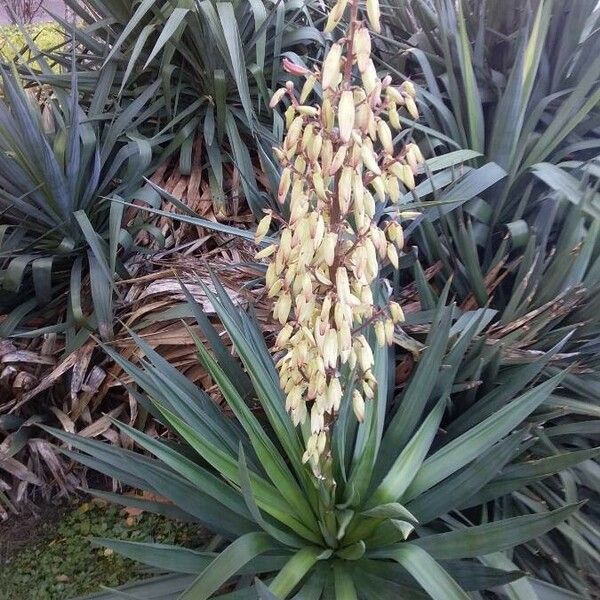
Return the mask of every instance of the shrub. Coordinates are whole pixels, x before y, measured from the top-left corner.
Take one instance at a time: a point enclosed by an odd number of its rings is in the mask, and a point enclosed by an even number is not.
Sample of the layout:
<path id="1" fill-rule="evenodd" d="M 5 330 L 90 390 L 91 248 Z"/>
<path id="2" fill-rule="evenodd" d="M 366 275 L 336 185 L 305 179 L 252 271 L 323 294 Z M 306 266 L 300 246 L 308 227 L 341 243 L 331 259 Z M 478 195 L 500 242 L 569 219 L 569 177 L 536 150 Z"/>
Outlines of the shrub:
<path id="1" fill-rule="evenodd" d="M 78 80 L 74 73 L 71 92 L 66 93 L 59 87 L 41 88 L 42 102 L 40 107 L 31 89 L 25 90 L 14 75 L 4 69 L 4 102 L 0 103 L 0 203 L 2 228 L 0 286 L 0 312 L 8 315 L 2 325 L 3 335 L 10 334 L 21 320 L 37 309 L 47 312 L 65 309 L 64 294 L 69 291 L 65 327 L 94 329 L 96 325 L 104 338 L 110 337 L 112 329 L 112 303 L 115 276 L 126 277 L 127 272 L 118 255 L 119 248 L 132 248 L 132 233 L 122 229 L 123 204 L 141 185 L 152 154 L 150 144 L 135 138 L 136 118 L 154 91 L 150 88 L 122 110 L 117 107 L 106 113 L 108 75 L 98 87 L 91 107 L 86 111 L 78 102 Z M 90 317 L 82 293 L 82 283 L 89 274 L 94 311 Z"/>

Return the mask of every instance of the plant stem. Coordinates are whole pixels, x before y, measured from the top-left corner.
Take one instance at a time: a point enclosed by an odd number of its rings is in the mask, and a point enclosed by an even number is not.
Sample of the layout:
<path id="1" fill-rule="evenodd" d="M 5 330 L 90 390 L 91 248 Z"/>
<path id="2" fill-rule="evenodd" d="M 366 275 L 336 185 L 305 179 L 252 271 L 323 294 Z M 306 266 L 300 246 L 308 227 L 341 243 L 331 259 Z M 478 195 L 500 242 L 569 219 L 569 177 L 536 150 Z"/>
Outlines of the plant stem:
<path id="1" fill-rule="evenodd" d="M 344 67 L 344 84 L 346 88 L 350 87 L 351 83 L 353 60 L 353 50 L 355 33 L 358 22 L 358 18 L 359 0 L 351 0 L 351 13 L 349 29 L 347 37 L 347 44 L 346 61 Z"/>

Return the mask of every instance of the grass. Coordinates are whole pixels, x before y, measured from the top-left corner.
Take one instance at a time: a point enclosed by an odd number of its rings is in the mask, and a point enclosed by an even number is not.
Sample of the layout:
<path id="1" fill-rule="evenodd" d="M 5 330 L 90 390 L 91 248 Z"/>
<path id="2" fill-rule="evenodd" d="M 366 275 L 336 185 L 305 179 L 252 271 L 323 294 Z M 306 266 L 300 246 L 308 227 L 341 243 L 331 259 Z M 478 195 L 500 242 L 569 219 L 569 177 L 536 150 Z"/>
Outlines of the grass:
<path id="1" fill-rule="evenodd" d="M 46 521 L 39 526 L 45 529 L 36 541 L 25 545 L 0 566 L 0 600 L 65 600 L 79 595 L 99 591 L 102 586 L 117 586 L 133 579 L 141 579 L 150 573 L 140 569 L 137 564 L 106 549 L 92 546 L 90 537 L 104 537 L 143 542 L 158 542 L 193 547 L 202 543 L 202 531 L 197 526 L 170 520 L 160 516 L 147 513 L 136 515 L 114 506 L 95 501 L 67 511 L 54 523 Z"/>
<path id="2" fill-rule="evenodd" d="M 17 54 L 26 46 L 26 39 L 20 27 L 16 25 L 4 25 L 0 27 L 0 59 L 6 61 L 12 61 Z M 45 51 L 55 47 L 62 42 L 64 38 L 61 30 L 54 23 L 46 23 L 42 24 L 33 24 L 25 26 L 27 33 L 35 42 L 41 51 Z M 31 59 L 31 55 L 27 52 L 25 56 Z"/>

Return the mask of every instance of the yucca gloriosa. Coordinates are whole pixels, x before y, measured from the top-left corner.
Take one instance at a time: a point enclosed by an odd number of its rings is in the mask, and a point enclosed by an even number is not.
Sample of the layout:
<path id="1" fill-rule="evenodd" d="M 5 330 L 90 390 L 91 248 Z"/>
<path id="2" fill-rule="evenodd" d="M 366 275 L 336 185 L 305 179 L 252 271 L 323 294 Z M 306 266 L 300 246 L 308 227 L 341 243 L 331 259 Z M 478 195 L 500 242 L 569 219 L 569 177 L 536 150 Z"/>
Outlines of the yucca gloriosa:
<path id="1" fill-rule="evenodd" d="M 302 0 L 274 1 L 270 0 L 248 1 L 183 0 L 175 2 L 160 0 L 124 4 L 118 0 L 102 1 L 91 0 L 82 7 L 79 2 L 68 0 L 68 4 L 82 21 L 83 26 L 73 29 L 65 25 L 78 49 L 77 68 L 88 77 L 97 78 L 106 69 L 115 69 L 116 77 L 113 92 L 116 96 L 131 97 L 158 81 L 162 82 L 153 99 L 160 112 L 143 129 L 144 135 L 161 143 L 160 161 L 164 161 L 173 155 L 179 159 L 179 169 L 184 174 L 190 174 L 193 152 L 201 152 L 201 164 L 206 166 L 217 212 L 227 213 L 225 170 L 231 164 L 239 170 L 241 187 L 253 211 L 258 215 L 267 202 L 259 193 L 255 172 L 258 154 L 278 140 L 281 130 L 281 119 L 269 109 L 270 89 L 277 88 L 281 75 L 279 56 L 285 53 L 305 53 L 306 48 L 312 48 L 312 59 L 318 59 L 321 37 L 312 23 Z M 69 57 L 56 52 L 53 58 L 68 67 Z"/>
<path id="2" fill-rule="evenodd" d="M 444 285 L 449 282 L 463 307 L 490 306 L 498 311 L 489 336 L 502 341 L 506 349 L 498 356 L 498 368 L 481 378 L 490 386 L 513 364 L 525 363 L 569 336 L 560 353 L 539 375 L 546 379 L 561 369 L 570 367 L 565 391 L 546 401 L 546 411 L 555 413 L 546 426 L 548 431 L 582 432 L 578 435 L 544 435 L 531 449 L 532 457 L 595 446 L 598 440 L 597 345 L 599 322 L 597 152 L 596 127 L 598 96 L 598 39 L 592 32 L 599 15 L 593 0 L 575 3 L 535 2 L 524 10 L 520 2 L 499 3 L 420 1 L 405 6 L 402 12 L 390 12 L 387 22 L 419 71 L 419 105 L 429 130 L 423 130 L 432 143 L 428 153 L 460 147 L 477 149 L 483 155 L 476 161 L 497 161 L 509 175 L 495 187 L 470 199 L 457 210 L 418 225 L 409 239 L 417 245 L 423 268 L 438 266 L 429 286 L 419 272 L 422 306 L 431 308 Z M 600 560 L 598 537 L 589 534 L 598 529 L 597 495 L 600 491 L 595 479 L 597 463 L 589 461 L 572 471 L 508 496 L 495 507 L 499 515 L 520 514 L 540 502 L 556 506 L 561 497 L 593 499 L 577 518 L 552 536 L 544 536 L 515 553 L 516 564 L 566 588 L 556 593 L 568 595 L 570 589 L 588 598 Z M 448 431 L 455 434 L 482 409 L 476 402 L 463 415 L 457 407 L 457 422 Z M 432 191 L 424 186 L 416 192 L 422 197 Z"/>
<path id="3" fill-rule="evenodd" d="M 214 355 L 198 340 L 198 353 L 237 419 L 227 419 L 210 398 L 136 337 L 147 359 L 138 367 L 107 349 L 143 392 L 134 392 L 137 399 L 185 441 L 183 445 L 157 440 L 120 423 L 118 427 L 157 459 L 60 432 L 54 434 L 81 453 L 65 450 L 67 455 L 126 484 L 167 497 L 173 505 L 98 492 L 104 498 L 188 520 L 196 520 L 231 542 L 220 554 L 164 546 L 102 540 L 98 542 L 161 570 L 198 575 L 197 579 L 181 576 L 188 588 L 180 598 L 209 598 L 220 590 L 225 598 L 288 597 L 294 592 L 344 600 L 354 598 L 468 598 L 464 591 L 504 585 L 523 575 L 520 571 L 489 568 L 471 559 L 499 552 L 547 531 L 575 510 L 575 506 L 469 527 L 469 513 L 462 510 L 479 493 L 490 501 L 497 486 L 515 485 L 502 468 L 526 454 L 533 440 L 521 421 L 544 402 L 563 378 L 562 374 L 518 397 L 511 385 L 492 394 L 503 406 L 448 443 L 439 428 L 459 364 L 468 359 L 483 317 L 479 312 L 463 314 L 459 323 L 455 309 L 440 304 L 418 368 L 397 398 L 390 382 L 390 348 L 373 345 L 378 386 L 374 400 L 366 404 L 364 423 L 357 423 L 349 399 L 355 384 L 350 372 L 343 377 L 344 398 L 332 433 L 331 458 L 337 485 L 332 499 L 327 483 L 315 477 L 310 465 L 303 465 L 304 441 L 287 414 L 277 371 L 255 320 L 232 304 L 215 279 L 216 293 L 204 289 L 231 337 L 242 364 L 231 357 L 191 296 L 190 302 L 204 336 L 211 340 Z M 524 475 L 519 484 L 590 457 L 597 451 L 586 451 L 521 465 Z M 528 381 L 535 375 L 527 365 L 512 371 L 512 377 Z M 265 418 L 256 417 L 246 402 L 255 398 Z M 550 356 L 537 360 L 539 370 Z M 262 582 L 254 582 L 248 575 L 260 576 Z M 446 514 L 456 510 L 459 520 Z"/>
<path id="4" fill-rule="evenodd" d="M 491 390 L 483 417 L 448 442 L 440 428 L 461 363 L 489 364 L 495 353 L 476 358 L 483 344 L 477 340 L 486 316 L 480 311 L 459 315 L 443 295 L 431 320 L 431 328 L 418 366 L 398 396 L 394 397 L 393 352 L 386 343 L 378 344 L 374 323 L 364 322 L 364 340 L 372 357 L 367 364 L 373 398 L 358 410 L 350 399 L 367 378 L 357 378 L 352 362 L 333 360 L 342 395 L 328 422 L 315 433 L 326 432 L 326 445 L 315 457 L 305 454 L 315 428 L 296 428 L 288 413 L 278 371 L 255 321 L 232 303 L 215 278 L 214 291 L 202 286 L 232 341 L 241 364 L 230 355 L 198 305 L 188 296 L 190 307 L 214 354 L 195 335 L 200 358 L 237 419 L 227 419 L 212 400 L 138 338 L 137 342 L 147 358 L 137 367 L 107 347 L 108 354 L 123 367 L 141 391 L 131 390 L 135 397 L 185 441 L 185 446 L 160 441 L 119 423 L 121 430 L 157 459 L 55 431 L 55 435 L 81 452 L 66 454 L 133 487 L 148 489 L 173 501 L 173 505 L 134 500 L 141 508 L 157 510 L 176 517 L 198 520 L 230 542 L 219 554 L 146 544 L 101 541 L 106 545 L 163 570 L 198 574 L 194 580 L 184 577 L 181 599 L 224 598 L 322 598 L 433 598 L 438 599 L 469 598 L 465 590 L 482 590 L 512 582 L 523 573 L 486 566 L 490 553 L 501 563 L 501 552 L 545 532 L 574 512 L 578 505 L 566 505 L 554 511 L 470 526 L 471 497 L 479 491 L 488 501 L 494 498 L 494 486 L 507 487 L 502 471 L 510 461 L 519 462 L 533 442 L 525 421 L 564 380 L 563 372 L 519 395 L 520 385 Z M 593 449 L 522 466 L 521 484 L 595 455 Z M 511 373 L 514 378 L 529 384 L 558 349 Z M 386 288 L 373 278 L 373 305 L 385 307 L 388 302 Z M 368 0 L 369 19 L 376 24 L 377 1 Z M 357 0 L 347 3 L 352 10 L 353 31 L 358 22 Z M 276 309 L 279 320 L 286 323 L 291 307 Z M 255 398 L 264 416 L 259 418 L 247 404 Z M 336 187 L 332 184 L 322 201 L 337 199 Z M 104 497 L 128 503 L 132 500 L 100 492 Z M 259 228 L 259 238 L 269 226 L 267 220 Z M 366 140 L 358 130 L 354 143 Z M 322 459 L 327 468 L 317 468 Z"/>
<path id="5" fill-rule="evenodd" d="M 26 89 L 13 72 L 2 70 L 4 99 L 0 106 L 0 180 L 1 234 L 0 311 L 8 317 L 2 322 L 2 335 L 10 335 L 23 319 L 35 310 L 46 312 L 63 310 L 67 293 L 67 309 L 63 328 L 98 328 L 103 338 L 109 337 L 112 329 L 112 302 L 115 277 L 127 275 L 117 251 L 124 248 L 132 249 L 134 230 L 129 233 L 122 228 L 124 201 L 129 199 L 141 186 L 152 156 L 151 144 L 136 138 L 136 119 L 152 97 L 155 88 L 149 88 L 134 101 L 123 108 L 107 100 L 111 82 L 111 73 L 107 71 L 94 92 L 89 108 L 80 106 L 77 74 L 71 75 L 71 90 L 67 93 L 60 87 L 41 87 L 41 107 L 37 97 L 29 95 L 35 88 Z M 92 315 L 81 296 L 82 282 L 89 276 L 93 305 Z"/>

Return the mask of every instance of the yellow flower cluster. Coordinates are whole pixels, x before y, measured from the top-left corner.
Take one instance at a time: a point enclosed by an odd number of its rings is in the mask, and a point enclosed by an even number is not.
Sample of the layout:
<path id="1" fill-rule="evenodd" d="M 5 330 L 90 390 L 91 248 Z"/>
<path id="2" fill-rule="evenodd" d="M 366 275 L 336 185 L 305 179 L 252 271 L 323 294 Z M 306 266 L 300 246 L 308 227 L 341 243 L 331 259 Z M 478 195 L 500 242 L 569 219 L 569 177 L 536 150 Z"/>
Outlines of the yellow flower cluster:
<path id="1" fill-rule="evenodd" d="M 352 370 L 356 379 L 351 403 L 358 420 L 364 419 L 365 401 L 374 397 L 376 382 L 372 369 L 375 357 L 365 334 L 372 325 L 379 345 L 392 344 L 395 324 L 404 320 L 400 305 L 392 301 L 383 309 L 375 309 L 372 287 L 385 260 L 397 267 L 399 251 L 405 245 L 400 219 L 415 216 L 403 213 L 379 227 L 376 217 L 378 203 L 397 202 L 406 190 L 415 187 L 414 174 L 423 158 L 416 144 L 408 144 L 395 153 L 392 129 L 400 129 L 399 107 L 404 106 L 413 117 L 418 116 L 414 88 L 409 81 L 395 88 L 390 77 L 379 79 L 371 57 L 371 37 L 366 24 L 359 19 L 358 0 L 339 0 L 330 13 L 326 29 L 335 29 L 349 4 L 352 12 L 347 36 L 331 46 L 320 71 L 311 71 L 287 61 L 286 70 L 307 79 L 298 95 L 291 81 L 273 95 L 272 106 L 289 97 L 290 105 L 286 112 L 287 132 L 282 148 L 274 149 L 283 167 L 278 196 L 281 203 L 289 200 L 290 218 L 282 228 L 280 242 L 259 252 L 257 258 L 271 257 L 266 276 L 268 296 L 275 299 L 273 314 L 283 327 L 276 340 L 276 349 L 283 352 L 277 364 L 288 410 L 296 426 L 311 418 L 304 459 L 319 473 L 319 462 L 329 445 L 328 433 L 344 395 L 339 375 L 344 367 Z M 367 16 L 372 29 L 379 30 L 379 8 L 377 0 L 367 1 Z M 270 213 L 258 224 L 257 241 L 261 241 L 271 225 Z M 307 103 L 318 81 L 323 91 L 320 104 Z M 352 85 L 357 73 L 362 85 Z"/>

